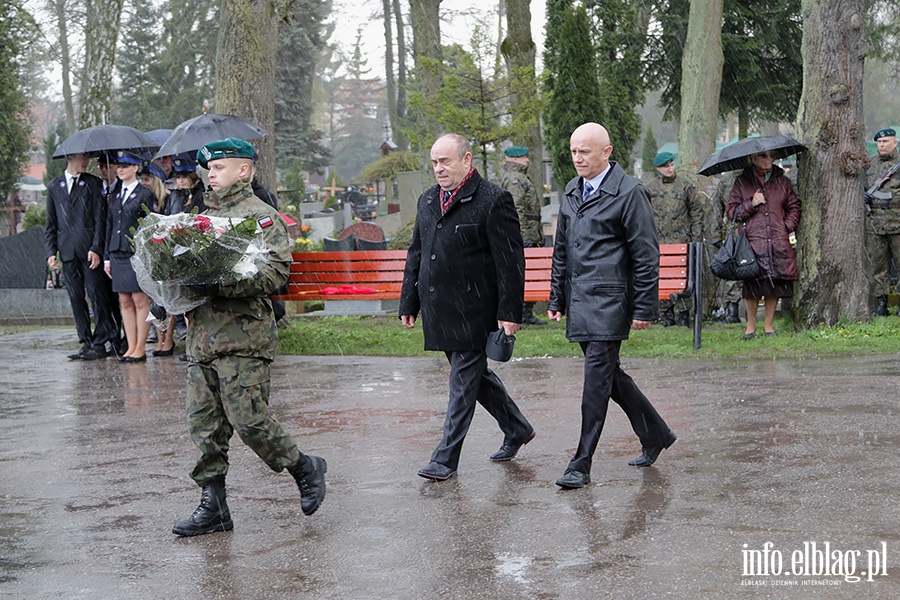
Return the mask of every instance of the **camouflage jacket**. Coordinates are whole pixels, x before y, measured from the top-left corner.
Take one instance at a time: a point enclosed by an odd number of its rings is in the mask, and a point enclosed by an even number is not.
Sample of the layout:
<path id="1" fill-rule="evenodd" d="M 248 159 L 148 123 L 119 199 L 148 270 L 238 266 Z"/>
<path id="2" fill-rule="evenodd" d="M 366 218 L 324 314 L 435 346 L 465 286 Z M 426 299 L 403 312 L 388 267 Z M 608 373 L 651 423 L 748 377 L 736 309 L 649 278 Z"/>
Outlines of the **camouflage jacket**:
<path id="1" fill-rule="evenodd" d="M 513 198 L 518 215 L 521 233 L 526 246 L 535 247 L 543 246 L 543 232 L 541 222 L 541 203 L 534 187 L 527 175 L 527 166 L 511 162 L 506 162 L 501 169 L 501 179 L 499 183 L 500 187 L 510 192 Z"/>
<path id="2" fill-rule="evenodd" d="M 702 208 L 693 183 L 678 175 L 670 178 L 657 176 L 646 184 L 653 210 L 658 239 L 661 244 L 681 243 L 702 241 L 703 219 Z"/>
<path id="3" fill-rule="evenodd" d="M 880 191 L 892 191 L 892 197 L 887 206 L 882 205 L 878 200 L 873 201 L 872 209 L 867 216 L 867 231 L 879 235 L 893 235 L 900 234 L 900 173 L 892 177 L 881 186 Z M 891 154 L 884 158 L 880 155 L 873 156 L 866 174 L 866 186 L 867 190 L 900 159 L 897 148 Z"/>
<path id="4" fill-rule="evenodd" d="M 291 260 L 291 246 L 286 224 L 277 211 L 254 196 L 248 183 L 243 180 L 229 187 L 218 191 L 209 192 L 205 195 L 206 215 L 220 217 L 256 218 L 261 227 L 269 255 L 269 262 L 253 277 L 235 283 L 220 286 L 217 296 L 187 314 L 189 325 L 185 351 L 193 362 L 207 362 L 223 355 L 247 356 L 272 360 L 277 350 L 277 332 L 269 296 L 288 281 Z"/>

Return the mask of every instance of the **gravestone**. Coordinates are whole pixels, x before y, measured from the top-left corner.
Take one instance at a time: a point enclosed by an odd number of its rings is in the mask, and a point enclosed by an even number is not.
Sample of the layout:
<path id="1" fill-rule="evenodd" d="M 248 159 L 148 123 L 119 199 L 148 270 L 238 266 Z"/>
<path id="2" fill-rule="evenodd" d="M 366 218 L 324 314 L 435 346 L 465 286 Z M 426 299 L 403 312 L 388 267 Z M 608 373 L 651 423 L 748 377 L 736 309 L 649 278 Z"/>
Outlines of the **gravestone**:
<path id="1" fill-rule="evenodd" d="M 0 238 L 0 288 L 15 289 L 42 289 L 46 288 L 47 265 L 43 240 L 44 227 L 34 227 L 16 235 Z"/>

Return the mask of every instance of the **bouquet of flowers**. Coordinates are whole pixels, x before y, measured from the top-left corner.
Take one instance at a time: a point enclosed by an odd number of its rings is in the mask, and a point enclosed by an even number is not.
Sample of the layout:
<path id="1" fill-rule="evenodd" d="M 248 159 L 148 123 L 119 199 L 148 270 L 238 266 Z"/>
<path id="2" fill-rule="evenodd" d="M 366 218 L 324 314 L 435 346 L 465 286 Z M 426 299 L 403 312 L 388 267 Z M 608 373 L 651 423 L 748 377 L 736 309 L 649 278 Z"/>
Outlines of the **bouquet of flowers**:
<path id="1" fill-rule="evenodd" d="M 235 219 L 185 213 L 168 216 L 152 213 L 144 217 L 134 235 L 135 252 L 132 261 L 141 288 L 171 314 L 183 313 L 205 302 L 207 298 L 197 293 L 191 286 L 231 283 L 254 276 L 268 259 L 265 242 L 256 218 Z"/>

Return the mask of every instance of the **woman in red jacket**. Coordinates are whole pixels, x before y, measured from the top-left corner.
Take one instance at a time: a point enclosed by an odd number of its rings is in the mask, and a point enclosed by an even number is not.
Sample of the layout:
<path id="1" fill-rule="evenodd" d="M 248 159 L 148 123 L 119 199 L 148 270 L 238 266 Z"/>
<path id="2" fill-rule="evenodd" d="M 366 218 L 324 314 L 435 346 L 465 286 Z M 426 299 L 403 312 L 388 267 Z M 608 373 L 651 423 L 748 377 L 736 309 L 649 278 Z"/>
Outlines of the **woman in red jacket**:
<path id="1" fill-rule="evenodd" d="M 744 281 L 742 296 L 745 300 L 748 316 L 744 339 L 753 339 L 756 329 L 756 315 L 760 298 L 764 298 L 765 312 L 764 333 L 768 336 L 775 335 L 773 321 L 778 299 L 793 296 L 793 282 L 799 277 L 794 251 L 790 241 L 790 234 L 796 230 L 801 216 L 801 204 L 783 170 L 773 164 L 774 154 L 767 152 L 751 155 L 748 159 L 749 164 L 735 182 L 729 198 L 726 211 L 728 216 L 739 223 L 739 230 L 745 230 L 751 246 L 757 257 L 762 271 L 758 279 Z"/>

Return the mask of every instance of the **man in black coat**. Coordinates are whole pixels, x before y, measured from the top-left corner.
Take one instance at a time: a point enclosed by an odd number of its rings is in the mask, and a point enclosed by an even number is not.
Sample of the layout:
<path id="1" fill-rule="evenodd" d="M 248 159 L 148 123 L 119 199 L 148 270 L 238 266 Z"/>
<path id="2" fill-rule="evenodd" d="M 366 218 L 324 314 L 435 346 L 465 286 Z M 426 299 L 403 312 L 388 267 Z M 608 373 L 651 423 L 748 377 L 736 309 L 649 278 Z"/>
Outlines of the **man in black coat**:
<path id="1" fill-rule="evenodd" d="M 598 123 L 586 123 L 576 129 L 570 139 L 570 147 L 577 176 L 568 183 L 560 207 L 552 263 L 549 318 L 558 322 L 565 313 L 567 337 L 571 342 L 579 342 L 585 355 L 581 436 L 578 447 L 563 476 L 555 483 L 565 489 L 580 488 L 589 483 L 592 460 L 605 420 L 610 397 L 623 408 L 642 444 L 642 455 L 630 462 L 631 466 L 644 467 L 653 465 L 662 450 L 674 443 L 676 437 L 635 383 L 620 367 L 619 352 L 622 340 L 627 339 L 630 329 L 646 329 L 658 316 L 659 249 L 648 192 L 638 181 L 609 159 L 612 149 L 607 131 Z"/>
<path id="2" fill-rule="evenodd" d="M 47 200 L 47 218 L 45 232 L 45 244 L 48 266 L 57 268 L 57 252 L 61 258 L 63 276 L 69 295 L 78 334 L 82 347 L 78 353 L 69 356 L 70 359 L 94 360 L 106 357 L 105 342 L 115 338 L 115 327 L 108 298 L 104 292 L 105 276 L 102 267 L 104 245 L 106 208 L 102 194 L 102 182 L 96 176 L 86 173 L 89 157 L 85 154 L 67 155 L 67 167 L 65 172 L 50 183 Z M 85 294 L 90 298 L 94 313 L 94 328 L 92 333 L 90 314 Z"/>
<path id="3" fill-rule="evenodd" d="M 446 480 L 456 473 L 463 442 L 478 402 L 496 419 L 504 437 L 500 450 L 489 458 L 495 461 L 506 461 L 515 457 L 520 448 L 534 437 L 534 430 L 522 414 L 495 373 L 488 368 L 485 345 L 489 333 L 502 327 L 507 335 L 513 335 L 519 330 L 522 317 L 524 290 L 524 251 L 515 205 L 510 193 L 484 179 L 472 165 L 471 147 L 465 138 L 450 133 L 437 140 L 430 151 L 437 184 L 419 196 L 413 238 L 408 251 L 399 311 L 403 325 L 411 329 L 421 310 L 426 350 L 443 350 L 450 364 L 449 401 L 442 437 L 429 464 L 417 473 L 427 479 Z"/>

